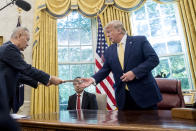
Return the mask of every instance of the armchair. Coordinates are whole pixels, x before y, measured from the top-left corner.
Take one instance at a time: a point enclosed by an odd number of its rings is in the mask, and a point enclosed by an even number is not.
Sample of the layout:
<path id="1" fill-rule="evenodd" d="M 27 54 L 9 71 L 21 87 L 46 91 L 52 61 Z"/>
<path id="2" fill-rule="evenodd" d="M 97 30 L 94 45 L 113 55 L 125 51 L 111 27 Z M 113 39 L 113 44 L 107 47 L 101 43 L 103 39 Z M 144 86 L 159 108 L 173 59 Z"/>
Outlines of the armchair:
<path id="1" fill-rule="evenodd" d="M 107 95 L 105 94 L 100 94 L 96 93 L 96 97 L 98 106 L 98 110 L 106 110 L 107 104 Z"/>
<path id="2" fill-rule="evenodd" d="M 165 110 L 170 109 L 176 107 L 185 107 L 184 99 L 182 94 L 181 87 L 181 81 L 179 80 L 164 78 L 155 78 L 155 79 L 157 83 L 163 98 L 161 102 L 158 103 L 158 109 L 167 109 Z"/>

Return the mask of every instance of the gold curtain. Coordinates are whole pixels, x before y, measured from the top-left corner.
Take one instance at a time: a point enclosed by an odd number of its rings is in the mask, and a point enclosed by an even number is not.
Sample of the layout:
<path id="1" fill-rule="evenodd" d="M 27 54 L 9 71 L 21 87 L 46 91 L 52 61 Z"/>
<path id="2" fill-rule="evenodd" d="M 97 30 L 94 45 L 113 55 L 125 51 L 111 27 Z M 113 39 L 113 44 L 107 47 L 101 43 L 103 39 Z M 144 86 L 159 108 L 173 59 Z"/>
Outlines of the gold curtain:
<path id="1" fill-rule="evenodd" d="M 0 45 L 4 44 L 3 43 L 3 36 L 0 36 Z"/>
<path id="2" fill-rule="evenodd" d="M 74 9 L 79 11 L 79 12 L 85 16 L 90 17 L 94 17 L 98 15 L 96 14 L 99 14 L 104 11 L 104 10 L 107 6 L 108 5 L 112 5 L 120 9 L 122 9 L 126 11 L 131 11 L 129 10 L 137 9 L 145 0 L 107 0 L 45 0 L 45 3 L 46 9 L 53 17 L 57 18 L 66 16 L 70 11 Z"/>
<path id="3" fill-rule="evenodd" d="M 46 0 L 47 11 L 52 15 L 55 17 L 60 17 L 64 16 L 69 12 L 71 4 L 71 0 Z"/>
<path id="4" fill-rule="evenodd" d="M 142 4 L 146 2 L 146 0 L 114 0 L 115 3 L 114 6 L 121 9 L 125 10 L 129 10 L 130 11 L 134 9 L 138 9 L 141 5 Z"/>
<path id="5" fill-rule="evenodd" d="M 35 20 L 34 33 L 33 54 L 33 66 L 46 72 L 50 74 L 51 75 L 58 76 L 58 67 L 57 62 L 58 58 L 57 47 L 57 26 L 56 21 L 57 20 L 52 17 L 45 11 L 44 6 L 40 5 L 41 6 L 36 6 L 39 8 L 35 15 Z M 56 86 L 51 86 L 47 87 L 43 85 L 39 85 L 37 89 L 32 89 L 31 104 L 31 108 L 30 113 L 33 114 L 49 113 L 54 112 L 58 112 L 59 110 L 59 98 L 58 87 Z"/>
<path id="6" fill-rule="evenodd" d="M 78 0 L 79 11 L 86 16 L 91 16 L 95 14 L 96 15 L 101 9 L 102 11 L 102 6 L 104 9 L 105 5 L 104 7 L 104 1 L 106 0 Z"/>
<path id="7" fill-rule="evenodd" d="M 196 90 L 196 0 L 179 0 L 178 5 L 179 10 L 182 23 L 185 36 L 185 38 L 187 49 L 189 60 L 190 68 L 192 76 L 193 84 L 193 85 Z"/>
<path id="8" fill-rule="evenodd" d="M 131 36 L 131 29 L 130 20 L 130 16 L 129 12 L 124 11 L 117 9 L 113 6 L 108 6 L 104 12 L 99 15 L 103 27 L 108 23 L 113 20 L 119 20 L 123 23 L 124 27 L 126 30 L 129 36 L 130 34 Z M 110 45 L 113 44 L 108 40 L 110 39 L 106 38 L 107 43 Z"/>

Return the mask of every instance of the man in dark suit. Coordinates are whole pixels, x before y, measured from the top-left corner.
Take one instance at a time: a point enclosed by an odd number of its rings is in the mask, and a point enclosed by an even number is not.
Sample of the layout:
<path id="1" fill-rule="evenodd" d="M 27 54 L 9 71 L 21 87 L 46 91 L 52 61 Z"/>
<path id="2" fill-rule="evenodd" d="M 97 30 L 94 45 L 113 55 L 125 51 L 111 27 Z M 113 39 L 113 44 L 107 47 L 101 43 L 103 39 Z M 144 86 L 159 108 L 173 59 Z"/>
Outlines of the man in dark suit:
<path id="1" fill-rule="evenodd" d="M 115 82 L 114 87 L 115 91 L 115 95 L 117 106 L 119 110 L 136 110 L 153 109 L 157 109 L 157 104 L 162 98 L 160 91 L 154 78 L 151 72 L 151 70 L 159 64 L 159 59 L 157 55 L 146 38 L 147 37 L 141 36 L 128 36 L 121 22 L 116 20 L 107 24 L 104 30 L 108 38 L 114 43 L 105 51 L 104 58 L 105 59 L 103 67 L 94 75 L 90 78 L 83 78 L 84 83 L 80 87 L 86 87 L 93 83 L 96 84 L 100 82 L 105 78 L 106 78 L 111 71 L 113 72 Z"/>
<path id="2" fill-rule="evenodd" d="M 63 80 L 59 79 L 58 77 L 52 76 L 44 72 L 33 67 L 29 64 L 26 63 L 23 59 L 20 51 L 24 51 L 24 49 L 28 46 L 28 42 L 30 39 L 30 37 L 28 29 L 23 27 L 17 27 L 12 33 L 10 41 L 7 42 L 0 46 L 0 88 L 1 88 L 6 92 L 7 98 L 8 100 L 4 102 L 8 102 L 9 107 L 10 109 L 13 102 L 13 97 L 16 91 L 16 87 L 17 81 L 21 78 L 19 74 L 22 74 L 31 78 L 45 85 L 49 85 L 53 84 L 57 85 L 63 83 Z"/>
<path id="3" fill-rule="evenodd" d="M 80 77 L 76 77 L 78 78 L 75 78 L 73 83 L 74 87 L 74 88 L 76 92 L 75 94 L 69 97 L 67 110 L 85 109 L 93 109 L 97 110 L 98 108 L 98 107 L 95 94 L 89 93 L 85 91 L 84 92 L 84 88 L 81 88 L 80 85 L 81 84 Z"/>

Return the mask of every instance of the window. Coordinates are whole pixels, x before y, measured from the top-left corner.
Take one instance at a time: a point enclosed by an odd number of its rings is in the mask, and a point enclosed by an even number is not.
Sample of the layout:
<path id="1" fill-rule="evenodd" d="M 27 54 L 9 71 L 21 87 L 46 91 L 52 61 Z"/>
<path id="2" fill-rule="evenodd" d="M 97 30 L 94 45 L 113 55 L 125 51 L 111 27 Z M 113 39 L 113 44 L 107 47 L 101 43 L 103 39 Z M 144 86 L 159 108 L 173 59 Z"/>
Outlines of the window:
<path id="1" fill-rule="evenodd" d="M 188 63 L 185 51 L 185 44 L 183 38 L 178 11 L 175 3 L 161 4 L 156 4 L 158 3 L 151 1 L 153 0 L 148 0 L 145 4 L 144 6 L 132 13 L 131 17 L 133 33 L 135 35 L 145 35 L 148 39 L 152 45 L 158 55 L 160 60 L 160 64 L 153 70 L 153 75 L 156 76 L 162 74 L 162 76 L 169 78 L 175 78 L 181 80 L 181 84 L 182 90 L 188 90 L 192 89 L 192 85 L 191 78 L 188 68 Z"/>
<path id="2" fill-rule="evenodd" d="M 92 25 L 96 25 L 92 23 L 94 21 L 89 18 L 84 17 L 77 12 L 71 12 L 67 17 L 58 20 L 57 28 L 58 30 L 58 61 L 59 77 L 65 80 L 73 79 L 76 77 L 89 77 L 94 74 L 95 70 L 94 65 L 94 47 L 95 43 L 93 37 L 95 36 L 93 31 L 95 27 Z M 72 83 L 64 83 L 66 84 L 61 84 L 59 87 L 59 95 L 60 111 L 68 109 L 67 108 L 67 104 L 69 96 L 75 93 Z M 88 88 L 84 90 L 88 90 L 90 92 L 95 92 L 95 87 L 88 87 Z"/>

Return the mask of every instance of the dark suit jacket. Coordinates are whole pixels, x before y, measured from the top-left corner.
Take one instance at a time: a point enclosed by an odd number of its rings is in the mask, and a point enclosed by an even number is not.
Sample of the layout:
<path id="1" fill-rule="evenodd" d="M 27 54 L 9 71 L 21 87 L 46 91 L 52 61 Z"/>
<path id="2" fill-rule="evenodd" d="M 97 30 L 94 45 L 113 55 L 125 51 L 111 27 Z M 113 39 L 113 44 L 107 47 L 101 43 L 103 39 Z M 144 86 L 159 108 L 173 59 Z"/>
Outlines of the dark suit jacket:
<path id="1" fill-rule="evenodd" d="M 97 110 L 98 108 L 96 97 L 96 95 L 91 93 L 89 93 L 85 91 L 84 90 L 83 96 L 81 109 L 93 109 Z M 67 110 L 76 110 L 76 103 L 77 99 L 77 95 L 75 92 L 75 94 L 69 97 Z"/>
<path id="2" fill-rule="evenodd" d="M 17 113 L 20 107 L 23 105 L 24 101 L 24 84 L 28 85 L 34 88 L 37 88 L 38 84 L 38 81 L 35 80 L 30 77 L 27 76 L 23 74 L 19 73 L 19 77 L 16 88 L 16 92 L 13 97 L 13 104 L 11 104 L 11 107 L 13 111 L 13 113 Z"/>
<path id="3" fill-rule="evenodd" d="M 18 84 L 25 84 L 30 86 L 34 88 L 37 88 L 38 85 L 38 81 L 33 79 L 33 78 L 30 77 L 26 75 L 19 73 L 19 78 L 18 76 L 19 80 L 18 78 Z"/>
<path id="4" fill-rule="evenodd" d="M 2 88 L 1 83 L 0 84 L 0 130 L 5 131 L 20 131 L 19 125 L 17 124 L 15 120 L 13 120 L 9 114 L 9 107 L 7 101 L 7 97 L 6 93 L 7 94 L 5 89 Z"/>
<path id="5" fill-rule="evenodd" d="M 115 43 L 110 46 L 105 52 L 104 58 L 105 58 L 104 64 L 102 68 L 99 72 L 92 76 L 95 79 L 96 83 L 102 82 L 101 81 L 112 71 L 114 78 L 115 82 L 114 86 L 115 92 L 115 96 L 117 104 L 118 109 L 122 109 L 124 108 L 125 98 L 125 86 L 127 83 L 129 90 L 131 96 L 140 107 L 145 108 L 146 108 L 155 104 L 160 101 L 161 101 L 162 97 L 161 96 L 160 91 L 154 78 L 151 72 L 151 70 L 159 64 L 159 59 L 153 48 L 152 48 L 150 44 L 144 36 L 127 36 L 126 44 L 125 46 L 124 69 L 122 70 L 118 57 L 117 48 L 117 44 Z M 129 82 L 124 82 L 119 78 L 125 73 L 129 71 L 133 71 L 136 76 L 137 77 L 133 80 Z"/>
<path id="6" fill-rule="evenodd" d="M 29 64 L 26 63 L 22 58 L 20 50 L 13 44 L 10 41 L 0 46 L 0 83 L 1 88 L 5 90 L 7 94 L 8 98 L 9 106 L 11 108 L 13 97 L 16 91 L 16 85 L 19 78 L 19 73 L 23 74 L 30 77 L 35 80 L 40 82 L 46 85 L 48 83 L 50 76 L 46 73 L 37 69 L 36 69 Z"/>

